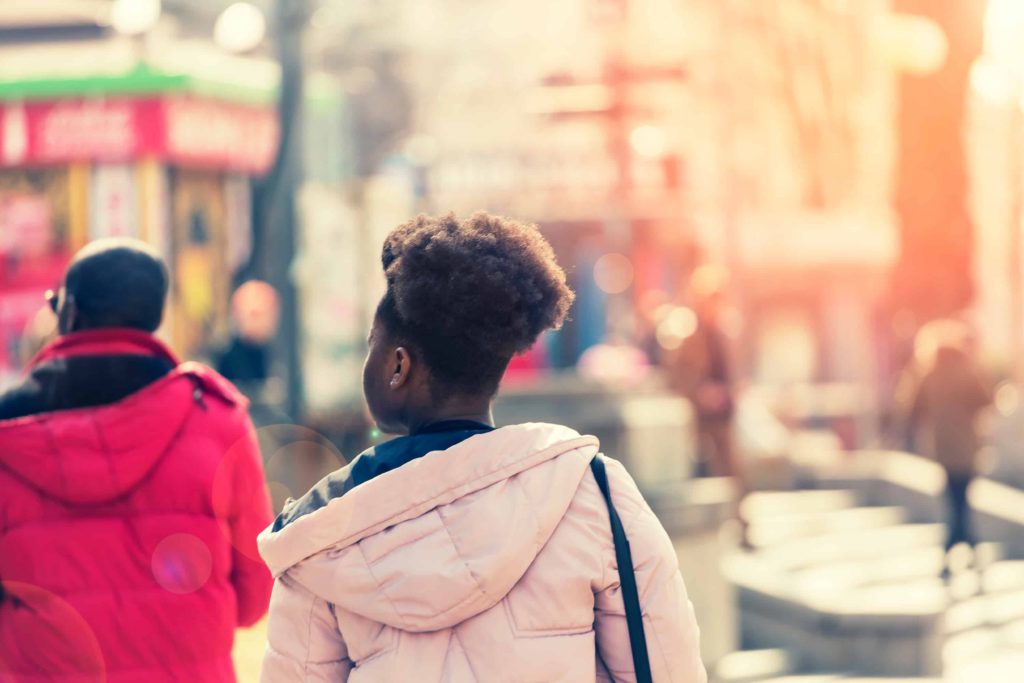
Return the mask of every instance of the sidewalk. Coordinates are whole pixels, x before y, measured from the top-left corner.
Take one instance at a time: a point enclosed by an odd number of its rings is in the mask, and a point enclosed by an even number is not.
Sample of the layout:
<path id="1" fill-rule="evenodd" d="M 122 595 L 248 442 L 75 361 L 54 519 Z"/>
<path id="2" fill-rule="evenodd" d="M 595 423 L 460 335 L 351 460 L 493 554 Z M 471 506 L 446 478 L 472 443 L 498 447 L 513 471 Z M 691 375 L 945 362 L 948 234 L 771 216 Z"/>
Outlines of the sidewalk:
<path id="1" fill-rule="evenodd" d="M 258 683 L 266 638 L 267 620 L 263 619 L 253 627 L 236 631 L 234 654 L 238 683 Z"/>

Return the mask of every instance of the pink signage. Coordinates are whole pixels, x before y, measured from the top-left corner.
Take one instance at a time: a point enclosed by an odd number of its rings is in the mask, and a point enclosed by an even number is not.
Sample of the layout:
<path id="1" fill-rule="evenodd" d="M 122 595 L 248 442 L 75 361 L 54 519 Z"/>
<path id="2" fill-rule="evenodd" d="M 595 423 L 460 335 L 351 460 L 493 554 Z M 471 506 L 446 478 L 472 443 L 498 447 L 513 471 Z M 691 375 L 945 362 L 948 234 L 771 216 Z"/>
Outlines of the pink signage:
<path id="1" fill-rule="evenodd" d="M 0 106 L 0 166 L 36 165 L 80 161 L 119 162 L 146 156 L 153 156 L 184 165 L 229 169 L 254 174 L 265 172 L 272 163 L 278 140 L 278 123 L 273 109 L 188 98 L 151 97 L 131 99 L 82 99 L 51 102 L 10 103 Z"/>
<path id="2" fill-rule="evenodd" d="M 168 156 L 178 161 L 219 167 L 228 166 L 250 171 L 264 171 L 270 168 L 278 141 L 278 128 L 276 116 L 269 110 L 195 99 L 170 99 L 163 102 L 165 126 L 165 148 Z"/>

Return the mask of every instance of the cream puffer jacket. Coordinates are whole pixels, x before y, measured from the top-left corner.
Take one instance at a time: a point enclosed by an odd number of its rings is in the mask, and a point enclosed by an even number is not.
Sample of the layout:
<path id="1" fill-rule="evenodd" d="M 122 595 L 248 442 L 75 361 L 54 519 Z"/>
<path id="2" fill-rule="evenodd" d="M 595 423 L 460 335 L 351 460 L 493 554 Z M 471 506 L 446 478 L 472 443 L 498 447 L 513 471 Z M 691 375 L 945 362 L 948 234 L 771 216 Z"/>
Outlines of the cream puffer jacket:
<path id="1" fill-rule="evenodd" d="M 262 678 L 265 683 L 308 681 L 392 682 L 567 682 L 635 680 L 607 507 L 588 465 L 599 449 L 597 440 L 561 426 L 524 423 L 474 435 L 446 449 L 430 452 L 320 503 L 313 512 L 265 530 L 259 539 L 261 553 L 276 577 Z M 621 464 L 608 459 L 607 469 L 614 502 L 631 542 L 654 681 L 661 683 L 704 683 L 707 677 L 699 656 L 699 632 L 670 540 Z"/>

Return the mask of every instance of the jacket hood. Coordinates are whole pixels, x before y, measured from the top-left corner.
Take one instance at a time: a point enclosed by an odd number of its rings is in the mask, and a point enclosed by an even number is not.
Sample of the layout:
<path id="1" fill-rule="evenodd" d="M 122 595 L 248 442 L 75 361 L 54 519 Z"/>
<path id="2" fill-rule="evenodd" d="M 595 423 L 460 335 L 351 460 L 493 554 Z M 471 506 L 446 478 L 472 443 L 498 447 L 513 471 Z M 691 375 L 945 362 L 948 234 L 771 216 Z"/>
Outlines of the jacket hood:
<path id="1" fill-rule="evenodd" d="M 448 628 L 498 604 L 520 580 L 563 518 L 598 448 L 598 440 L 558 425 L 523 423 L 472 436 L 447 449 L 435 451 L 367 481 L 276 531 L 271 526 L 259 536 L 260 553 L 276 577 L 285 574 L 323 599 L 356 614 L 407 631 L 422 632 Z"/>
<path id="2" fill-rule="evenodd" d="M 131 491 L 158 463 L 180 431 L 192 410 L 203 407 L 205 394 L 232 403 L 243 400 L 228 382 L 197 362 L 178 365 L 170 374 L 119 401 L 98 407 L 55 411 L 0 422 L 0 465 L 45 495 L 73 504 L 93 504 L 111 501 Z M 59 340 L 42 352 L 34 364 L 62 358 L 112 353 L 165 354 L 173 360 L 173 355 L 156 339 L 138 332 L 112 330 L 77 334 Z"/>

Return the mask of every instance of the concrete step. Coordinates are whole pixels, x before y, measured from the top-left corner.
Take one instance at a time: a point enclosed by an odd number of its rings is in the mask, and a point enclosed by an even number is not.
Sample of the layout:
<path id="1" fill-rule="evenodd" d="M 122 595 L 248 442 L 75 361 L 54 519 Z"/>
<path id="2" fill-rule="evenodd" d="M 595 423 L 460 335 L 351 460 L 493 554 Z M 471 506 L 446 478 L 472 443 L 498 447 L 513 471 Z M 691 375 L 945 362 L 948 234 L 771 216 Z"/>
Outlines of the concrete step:
<path id="1" fill-rule="evenodd" d="M 1003 643 L 1006 647 L 1018 650 L 1024 652 L 1024 619 L 1020 619 L 1009 623 L 1002 627 L 1001 634 Z"/>
<path id="2" fill-rule="evenodd" d="M 984 594 L 951 605 L 947 610 L 945 620 L 945 631 L 950 634 L 955 634 L 981 627 L 999 627 L 1024 619 L 1024 590 L 1004 592 L 988 595 Z"/>
<path id="3" fill-rule="evenodd" d="M 829 534 L 825 536 L 799 539 L 778 544 L 757 552 L 771 564 L 787 570 L 797 570 L 827 563 L 875 560 L 892 555 L 942 546 L 945 533 L 944 524 L 902 524 L 878 529 L 867 529 Z"/>
<path id="4" fill-rule="evenodd" d="M 858 587 L 920 580 L 937 579 L 941 571 L 943 560 L 942 548 L 937 547 L 929 547 L 879 558 L 829 562 L 794 571 L 795 580 L 808 591 L 817 593 L 830 590 L 836 591 Z"/>
<path id="5" fill-rule="evenodd" d="M 1024 588 L 1024 560 L 1002 560 L 991 564 L 984 569 L 982 580 L 982 586 L 985 593 L 993 593 Z"/>
<path id="6" fill-rule="evenodd" d="M 945 670 L 956 669 L 981 659 L 999 649 L 1001 644 L 1001 635 L 998 629 L 984 626 L 953 635 L 947 638 L 942 650 L 942 657 Z"/>
<path id="7" fill-rule="evenodd" d="M 758 683 L 835 683 L 844 679 L 840 674 L 805 674 L 803 675 L 790 675 L 767 679 L 763 679 Z M 884 679 L 872 679 L 872 681 L 881 681 Z"/>
<path id="8" fill-rule="evenodd" d="M 998 625 L 1004 625 L 1024 618 L 1024 589 L 1011 592 L 1004 592 L 986 596 L 988 603 L 988 623 Z"/>
<path id="9" fill-rule="evenodd" d="M 992 674 L 982 678 L 975 674 L 967 678 L 958 677 L 954 680 L 1017 681 L 1024 680 L 1024 595 L 1024 591 L 979 597 L 952 607 L 947 617 L 964 619 L 965 609 L 983 608 L 981 625 L 949 635 L 943 647 L 943 662 L 947 672 L 980 671 L 978 667 L 987 662 L 991 663 Z M 1006 677 L 1008 668 L 1016 671 L 1017 677 Z"/>
<path id="10" fill-rule="evenodd" d="M 802 490 L 800 491 L 764 491 L 751 493 L 745 497 L 740 506 L 740 513 L 747 521 L 769 516 L 830 511 L 859 506 L 856 494 L 848 490 Z"/>
<path id="11" fill-rule="evenodd" d="M 721 658 L 716 665 L 710 678 L 715 683 L 753 683 L 790 674 L 795 670 L 793 656 L 785 649 L 761 649 L 759 650 L 743 650 L 731 653 Z"/>
<path id="12" fill-rule="evenodd" d="M 908 581 L 866 585 L 854 587 L 849 590 L 836 593 L 815 595 L 807 593 L 809 600 L 828 605 L 831 609 L 850 616 L 857 615 L 863 620 L 877 616 L 881 625 L 884 619 L 904 615 L 912 618 L 916 615 L 927 614 L 942 614 L 949 602 L 947 590 L 940 580 L 928 578 Z"/>
<path id="13" fill-rule="evenodd" d="M 943 679 L 935 678 L 917 678 L 864 677 L 848 676 L 840 674 L 804 674 L 802 675 L 793 675 L 763 680 L 759 683 L 943 683 Z"/>
<path id="14" fill-rule="evenodd" d="M 925 549 L 918 552 L 924 556 L 924 566 L 902 574 L 886 573 L 890 569 L 898 566 L 898 560 L 907 556 L 887 558 L 876 565 L 871 560 L 818 566 L 796 571 L 771 563 L 754 553 L 732 557 L 722 566 L 726 576 L 738 588 L 740 610 L 751 609 L 768 614 L 791 612 L 790 603 L 795 608 L 794 619 L 800 612 L 799 604 L 815 612 L 857 615 L 877 614 L 882 617 L 902 615 L 941 614 L 950 602 L 948 589 L 939 578 L 938 569 L 941 565 L 941 549 Z"/>
<path id="15" fill-rule="evenodd" d="M 953 600 L 945 615 L 945 632 L 952 635 L 985 626 L 1000 626 L 1024 619 L 1024 561 L 999 561 L 984 569 L 981 573 L 970 571 L 955 576 L 950 586 L 950 593 Z"/>
<path id="16" fill-rule="evenodd" d="M 1024 617 L 1024 577 L 1020 576 L 1017 561 L 996 563 L 980 576 L 975 571 L 954 576 L 952 585 L 946 585 L 939 576 L 942 560 L 942 548 L 926 548 L 915 553 L 870 561 L 840 563 L 813 567 L 795 572 L 760 569 L 754 555 L 745 557 L 746 563 L 729 566 L 729 574 L 739 585 L 786 600 L 796 600 L 825 609 L 834 609 L 844 613 L 889 615 L 905 613 L 910 614 L 938 609 L 946 612 L 944 633 L 958 633 L 983 625 L 1003 625 Z M 981 593 L 980 588 L 986 581 L 992 589 Z M 741 595 L 741 606 L 749 600 L 745 590 Z"/>
<path id="17" fill-rule="evenodd" d="M 812 567 L 795 573 L 770 565 L 756 552 L 737 558 L 744 561 L 729 567 L 734 572 L 740 570 L 740 580 L 736 580 L 745 642 L 755 647 L 782 647 L 798 653 L 802 661 L 811 661 L 818 653 L 835 652 L 820 656 L 814 665 L 822 669 L 849 667 L 881 674 L 933 673 L 944 663 L 961 668 L 1004 651 L 1024 651 L 1024 593 L 1021 561 L 1000 561 L 987 566 L 983 572 L 966 571 L 956 575 L 950 586 L 939 579 L 943 552 L 939 546 L 885 558 Z M 891 572 L 914 556 L 924 557 L 912 571 Z M 853 646 L 876 654 L 853 657 L 842 654 Z M 819 628 L 827 628 L 828 638 L 817 643 Z M 911 661 L 905 653 L 916 651 L 923 659 Z M 991 593 L 978 593 L 983 585 L 991 586 Z M 999 552 L 997 546 L 989 549 L 990 556 Z M 926 659 L 930 647 L 935 658 Z"/>
<path id="18" fill-rule="evenodd" d="M 1009 650 L 1002 648 L 985 654 L 978 659 L 947 669 L 947 680 L 956 683 L 1020 683 L 1024 677 L 1024 651 L 1018 650 Z"/>
<path id="19" fill-rule="evenodd" d="M 899 525 L 907 522 L 903 509 L 895 506 L 884 507 L 858 507 L 830 510 L 772 514 L 749 518 L 749 539 L 756 548 L 763 548 L 789 541 L 805 538 L 819 537 L 827 534 L 869 530 Z"/>
<path id="20" fill-rule="evenodd" d="M 900 584 L 910 581 L 938 581 L 945 561 L 945 552 L 939 545 L 870 559 L 828 562 L 795 571 L 796 581 L 810 591 L 817 592 L 896 583 Z M 981 544 L 977 553 L 984 558 L 981 565 L 986 568 L 981 575 L 974 571 L 957 570 L 950 586 L 950 595 L 955 600 L 966 599 L 983 592 L 988 594 L 1011 591 L 1024 587 L 1024 561 L 1001 561 L 997 559 L 1002 551 L 998 544 Z"/>

